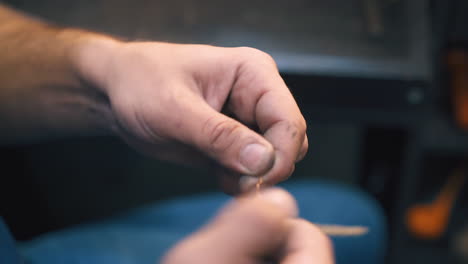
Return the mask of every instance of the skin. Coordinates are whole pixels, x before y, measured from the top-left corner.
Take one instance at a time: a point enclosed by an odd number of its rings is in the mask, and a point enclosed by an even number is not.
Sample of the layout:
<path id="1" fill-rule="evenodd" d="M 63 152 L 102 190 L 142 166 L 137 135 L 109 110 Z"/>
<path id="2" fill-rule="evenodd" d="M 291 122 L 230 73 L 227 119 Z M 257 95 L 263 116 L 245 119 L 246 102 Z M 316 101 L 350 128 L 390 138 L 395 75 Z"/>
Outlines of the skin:
<path id="1" fill-rule="evenodd" d="M 219 168 L 221 185 L 226 192 L 233 193 L 245 192 L 253 188 L 258 177 L 263 177 L 265 185 L 272 185 L 290 176 L 297 161 L 301 160 L 307 151 L 306 123 L 295 101 L 279 74 L 275 62 L 268 54 L 252 48 L 224 48 L 205 45 L 185 45 L 156 42 L 126 42 L 107 36 L 77 29 L 56 27 L 30 18 L 6 7 L 0 7 L 0 109 L 0 144 L 14 144 L 70 136 L 82 136 L 106 134 L 118 136 L 139 150 L 157 158 L 182 163 L 205 165 L 214 163 Z M 228 256 L 236 256 L 246 263 L 258 263 L 262 257 L 279 257 L 272 253 L 281 249 L 281 263 L 302 263 L 326 253 L 311 256 L 312 252 L 320 251 L 329 252 L 328 242 L 322 245 L 323 235 L 313 226 L 254 198 L 248 198 L 228 208 L 213 222 L 200 232 L 191 237 L 170 253 L 165 263 L 181 263 L 176 260 L 195 254 L 210 261 L 203 263 L 228 263 Z M 226 256 L 208 248 L 208 244 L 226 247 Z M 242 235 L 238 225 L 248 227 L 249 234 Z M 225 240 L 232 234 L 240 234 L 232 239 Z M 199 248 L 196 252 L 191 252 L 190 247 Z M 256 240 L 257 235 L 266 239 Z M 251 239 L 256 243 L 247 243 Z"/>
<path id="2" fill-rule="evenodd" d="M 307 221 L 295 218 L 298 212 L 294 198 L 287 192 L 277 187 L 263 192 L 259 195 L 246 195 L 226 206 L 210 223 L 187 239 L 175 246 L 163 259 L 162 263 L 169 264 L 189 263 L 193 264 L 204 263 L 245 264 L 256 263 L 305 264 L 317 263 L 324 264 L 333 263 L 333 257 L 330 240 L 315 226 Z"/>

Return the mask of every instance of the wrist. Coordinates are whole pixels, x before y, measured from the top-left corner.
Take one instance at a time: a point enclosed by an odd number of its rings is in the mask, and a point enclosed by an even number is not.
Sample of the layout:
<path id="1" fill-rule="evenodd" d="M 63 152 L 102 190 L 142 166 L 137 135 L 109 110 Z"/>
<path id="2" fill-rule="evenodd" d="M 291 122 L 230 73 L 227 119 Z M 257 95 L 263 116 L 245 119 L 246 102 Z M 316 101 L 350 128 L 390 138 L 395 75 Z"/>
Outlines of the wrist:
<path id="1" fill-rule="evenodd" d="M 71 64 L 79 79 L 101 92 L 107 96 L 108 70 L 116 51 L 123 43 L 123 42 L 108 36 L 94 33 L 80 32 L 80 37 L 76 38 L 74 43 L 71 47 L 70 52 Z"/>
<path id="2" fill-rule="evenodd" d="M 88 109 L 84 111 L 78 109 L 78 114 L 86 124 L 87 130 L 91 135 L 108 134 L 112 134 L 115 124 L 106 84 L 107 73 L 114 51 L 122 42 L 105 35 L 73 29 L 65 29 L 60 35 L 67 44 L 65 55 L 71 68 L 72 73 L 79 84 L 79 88 L 70 94 L 82 104 L 79 108 Z"/>

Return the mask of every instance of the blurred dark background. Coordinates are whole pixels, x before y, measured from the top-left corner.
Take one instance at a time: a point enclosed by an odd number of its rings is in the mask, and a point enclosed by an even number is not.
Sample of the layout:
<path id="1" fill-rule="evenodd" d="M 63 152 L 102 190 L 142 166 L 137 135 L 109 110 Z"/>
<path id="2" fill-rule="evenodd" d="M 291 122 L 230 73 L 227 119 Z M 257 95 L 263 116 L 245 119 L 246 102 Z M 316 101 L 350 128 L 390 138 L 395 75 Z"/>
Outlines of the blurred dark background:
<path id="1" fill-rule="evenodd" d="M 310 153 L 297 167 L 294 177 L 323 178 L 357 186 L 371 193 L 383 206 L 389 221 L 390 240 L 387 263 L 468 263 L 459 239 L 468 225 L 466 220 L 468 200 L 465 185 L 456 199 L 449 220 L 442 235 L 429 239 L 415 234 L 405 222 L 408 211 L 416 204 L 433 201 L 455 170 L 463 165 L 468 149 L 468 136 L 462 110 L 467 88 L 456 76 L 461 72 L 468 76 L 468 59 L 464 56 L 468 41 L 468 1 L 390 0 L 272 0 L 228 1 L 202 0 L 83 0 L 79 1 L 63 0 L 11 0 L 5 2 L 26 12 L 62 25 L 82 27 L 131 39 L 146 39 L 187 43 L 203 43 L 226 46 L 252 46 L 268 52 L 276 59 L 283 77 L 297 99 L 308 122 L 310 143 Z M 67 139 L 24 146 L 4 147 L 0 149 L 2 172 L 0 184 L 0 213 L 11 227 L 17 239 L 24 240 L 48 231 L 109 216 L 120 211 L 147 203 L 180 195 L 215 190 L 216 182 L 208 172 L 159 162 L 140 155 L 115 138 L 97 137 Z"/>

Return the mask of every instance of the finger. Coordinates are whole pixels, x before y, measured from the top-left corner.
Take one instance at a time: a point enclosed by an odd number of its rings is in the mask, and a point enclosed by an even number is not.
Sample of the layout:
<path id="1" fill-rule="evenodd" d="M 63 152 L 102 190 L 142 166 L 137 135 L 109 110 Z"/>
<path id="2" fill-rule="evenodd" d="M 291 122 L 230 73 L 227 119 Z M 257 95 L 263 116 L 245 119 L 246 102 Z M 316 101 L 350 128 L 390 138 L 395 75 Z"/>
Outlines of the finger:
<path id="1" fill-rule="evenodd" d="M 167 123 L 167 127 L 171 126 L 171 136 L 176 138 L 189 145 L 194 145 L 201 151 L 224 166 L 239 173 L 251 175 L 257 175 L 262 174 L 267 171 L 272 167 L 274 160 L 274 154 L 273 147 L 267 140 L 257 133 L 239 122 L 218 112 L 212 108 L 205 102 L 201 96 L 195 96 L 179 98 L 178 104 L 181 109 L 176 112 L 184 114 L 178 116 L 176 121 L 171 124 Z"/>
<path id="2" fill-rule="evenodd" d="M 144 155 L 162 160 L 181 164 L 189 166 L 204 167 L 209 164 L 210 164 L 210 160 L 198 150 L 190 146 L 184 145 L 177 142 L 172 142 L 165 144 L 157 144 L 147 140 L 140 139 L 127 131 L 124 127 L 119 127 L 119 129 L 115 131 L 127 144 L 139 150 Z"/>
<path id="3" fill-rule="evenodd" d="M 295 163 L 300 153 L 305 137 L 306 125 L 304 120 L 291 96 L 284 91 L 279 91 L 275 93 L 264 94 L 257 104 L 257 121 L 261 130 L 264 131 L 264 137 L 272 144 L 275 149 L 275 163 L 272 169 L 263 177 L 266 184 L 273 184 L 286 179 L 291 175 Z M 274 111 L 269 110 L 267 107 L 282 98 L 288 98 L 288 94 L 291 100 L 289 102 L 283 99 L 283 103 L 276 106 Z M 279 111 L 282 107 L 283 111 Z"/>
<path id="4" fill-rule="evenodd" d="M 235 172 L 221 167 L 219 167 L 215 169 L 215 173 L 219 181 L 219 183 L 221 190 L 227 194 L 232 195 L 236 195 L 240 193 L 241 191 L 239 183 L 241 176 L 241 174 Z"/>
<path id="5" fill-rule="evenodd" d="M 241 61 L 237 80 L 232 90 L 229 103 L 231 109 L 241 121 L 256 124 L 265 138 L 272 144 L 275 151 L 275 163 L 271 170 L 265 175 L 264 180 L 272 185 L 288 177 L 294 164 L 308 149 L 304 145 L 306 126 L 305 121 L 292 95 L 279 74 L 275 64 L 271 58 L 267 55 L 258 51 L 250 51 L 243 49 L 244 54 L 250 52 L 249 56 L 240 57 Z"/>
<path id="6" fill-rule="evenodd" d="M 313 263 L 330 264 L 334 263 L 334 259 L 331 241 L 318 227 L 302 219 L 291 219 L 289 222 L 291 228 L 280 264 L 306 264 Z"/>
<path id="7" fill-rule="evenodd" d="M 308 137 L 306 133 L 304 140 L 300 149 L 299 154 L 296 160 L 296 162 L 298 162 L 302 160 L 305 156 L 307 153 L 309 145 L 308 142 Z"/>
<path id="8" fill-rule="evenodd" d="M 165 258 L 164 264 L 187 263 L 224 263 L 228 264 L 241 263 L 259 263 L 263 258 L 271 256 L 283 245 L 289 233 L 288 219 L 297 215 L 297 208 L 294 199 L 287 192 L 277 189 L 264 192 L 261 196 L 245 197 L 233 202 L 223 209 L 215 219 L 200 231 L 171 250 Z"/>

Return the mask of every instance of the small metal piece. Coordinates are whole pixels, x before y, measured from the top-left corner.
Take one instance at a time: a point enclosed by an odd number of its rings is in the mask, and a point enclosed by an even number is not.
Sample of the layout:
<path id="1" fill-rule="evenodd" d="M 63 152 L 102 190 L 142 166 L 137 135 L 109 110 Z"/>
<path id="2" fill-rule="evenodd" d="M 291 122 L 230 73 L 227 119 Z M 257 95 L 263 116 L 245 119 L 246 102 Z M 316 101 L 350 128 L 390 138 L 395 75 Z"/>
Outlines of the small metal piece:
<path id="1" fill-rule="evenodd" d="M 261 187 L 261 186 L 263 182 L 263 177 L 259 177 L 256 184 L 256 193 L 259 194 Z"/>

